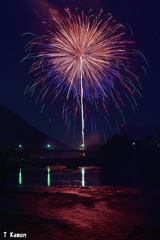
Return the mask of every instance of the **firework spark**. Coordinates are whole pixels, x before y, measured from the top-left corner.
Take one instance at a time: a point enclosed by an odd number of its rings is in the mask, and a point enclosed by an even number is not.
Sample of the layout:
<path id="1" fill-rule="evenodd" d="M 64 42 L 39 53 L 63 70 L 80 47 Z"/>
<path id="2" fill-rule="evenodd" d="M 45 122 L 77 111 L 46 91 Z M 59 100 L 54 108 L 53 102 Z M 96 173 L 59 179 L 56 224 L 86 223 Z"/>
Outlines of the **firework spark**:
<path id="1" fill-rule="evenodd" d="M 53 94 L 53 101 L 61 94 L 66 96 L 64 106 L 65 110 L 67 100 L 70 98 L 74 99 L 73 104 L 76 113 L 79 107 L 81 114 L 81 121 L 82 143 L 84 146 L 84 131 L 85 123 L 84 119 L 89 111 L 88 104 L 94 105 L 100 109 L 100 105 L 105 112 L 108 112 L 108 102 L 111 98 L 115 106 L 122 113 L 121 107 L 125 105 L 123 99 L 125 95 L 133 107 L 136 103 L 134 96 L 136 94 L 141 95 L 139 89 L 140 89 L 139 78 L 135 73 L 135 68 L 142 69 L 138 59 L 143 56 L 140 52 L 134 49 L 134 43 L 126 33 L 123 25 L 117 23 L 109 13 L 104 21 L 102 18 L 102 10 L 97 17 L 92 15 L 88 16 L 83 13 L 74 15 L 70 13 L 69 9 L 65 9 L 68 14 L 63 19 L 59 19 L 53 16 L 53 19 L 56 24 L 56 30 L 52 31 L 47 31 L 45 35 L 41 36 L 37 36 L 27 44 L 26 49 L 29 53 L 25 59 L 31 58 L 35 59 L 29 71 L 35 73 L 36 80 L 29 89 L 32 93 L 38 85 L 42 84 L 41 94 L 43 99 L 51 90 Z"/>

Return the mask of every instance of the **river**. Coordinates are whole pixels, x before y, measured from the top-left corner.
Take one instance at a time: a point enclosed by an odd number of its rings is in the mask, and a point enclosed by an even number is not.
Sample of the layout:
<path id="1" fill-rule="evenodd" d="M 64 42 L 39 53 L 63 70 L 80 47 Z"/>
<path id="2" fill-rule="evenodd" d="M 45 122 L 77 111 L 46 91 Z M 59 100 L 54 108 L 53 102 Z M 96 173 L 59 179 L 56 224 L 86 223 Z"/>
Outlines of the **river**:
<path id="1" fill-rule="evenodd" d="M 100 169 L 95 167 L 82 167 L 73 170 L 62 167 L 57 167 L 50 166 L 43 168 L 33 168 L 29 167 L 25 168 L 8 168 L 6 179 L 1 186 L 0 209 L 1 216 L 0 223 L 0 239 L 4 239 L 4 231 L 8 236 L 12 233 L 26 234 L 26 239 L 31 240 L 41 240 L 45 239 L 50 240 L 119 240 L 160 240 L 160 222 L 159 224 L 160 210 L 159 204 L 160 196 L 159 192 L 154 188 L 146 189 L 134 187 L 118 186 L 101 183 L 100 173 Z"/>

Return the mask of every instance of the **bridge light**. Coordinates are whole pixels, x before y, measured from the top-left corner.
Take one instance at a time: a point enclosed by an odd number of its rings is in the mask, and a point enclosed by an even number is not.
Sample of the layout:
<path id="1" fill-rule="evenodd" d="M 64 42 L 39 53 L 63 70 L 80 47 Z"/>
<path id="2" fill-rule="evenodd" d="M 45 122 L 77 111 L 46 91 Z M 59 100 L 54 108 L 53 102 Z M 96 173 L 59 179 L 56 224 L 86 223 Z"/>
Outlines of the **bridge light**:
<path id="1" fill-rule="evenodd" d="M 49 144 L 46 145 L 47 149 L 51 149 L 51 145 Z"/>
<path id="2" fill-rule="evenodd" d="M 19 144 L 18 147 L 20 149 L 22 149 L 22 144 Z"/>

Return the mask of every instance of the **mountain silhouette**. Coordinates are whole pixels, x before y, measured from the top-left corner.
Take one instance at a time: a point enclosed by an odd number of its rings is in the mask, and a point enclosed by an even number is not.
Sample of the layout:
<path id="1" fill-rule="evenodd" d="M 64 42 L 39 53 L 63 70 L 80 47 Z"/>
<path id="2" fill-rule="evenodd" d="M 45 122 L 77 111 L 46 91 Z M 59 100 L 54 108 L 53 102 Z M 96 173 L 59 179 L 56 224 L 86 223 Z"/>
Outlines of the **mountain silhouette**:
<path id="1" fill-rule="evenodd" d="M 120 132 L 125 134 L 131 139 L 144 140 L 146 137 L 151 136 L 158 131 L 159 131 L 160 127 L 160 124 L 156 123 L 147 123 L 149 124 L 139 125 L 122 125 L 121 130 L 120 128 Z"/>
<path id="2" fill-rule="evenodd" d="M 52 149 L 66 149 L 70 148 L 69 146 L 52 138 L 38 130 L 31 125 L 15 113 L 10 110 L 4 106 L 0 105 L 0 141 L 1 145 L 2 143 L 15 148 L 20 144 L 22 145 L 24 149 L 38 148 L 39 149 L 46 148 L 44 147 L 48 144 L 54 148 Z"/>

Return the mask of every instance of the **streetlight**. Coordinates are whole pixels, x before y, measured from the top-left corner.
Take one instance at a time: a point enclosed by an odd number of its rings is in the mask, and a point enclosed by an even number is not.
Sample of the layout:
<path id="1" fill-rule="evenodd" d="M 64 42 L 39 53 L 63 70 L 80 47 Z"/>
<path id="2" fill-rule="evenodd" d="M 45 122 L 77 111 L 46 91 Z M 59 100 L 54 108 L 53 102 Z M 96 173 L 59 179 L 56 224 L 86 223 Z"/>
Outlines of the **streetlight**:
<path id="1" fill-rule="evenodd" d="M 82 150 L 82 155 L 84 158 L 85 155 L 85 151 L 84 153 L 85 147 L 85 145 L 83 144 L 81 144 L 80 150 Z"/>
<path id="2" fill-rule="evenodd" d="M 47 149 L 51 149 L 51 145 L 49 144 L 47 144 Z"/>
<path id="3" fill-rule="evenodd" d="M 80 149 L 83 150 L 84 150 L 85 145 L 83 144 L 81 144 Z"/>
<path id="4" fill-rule="evenodd" d="M 19 144 L 18 147 L 20 149 L 22 149 L 22 144 Z"/>

